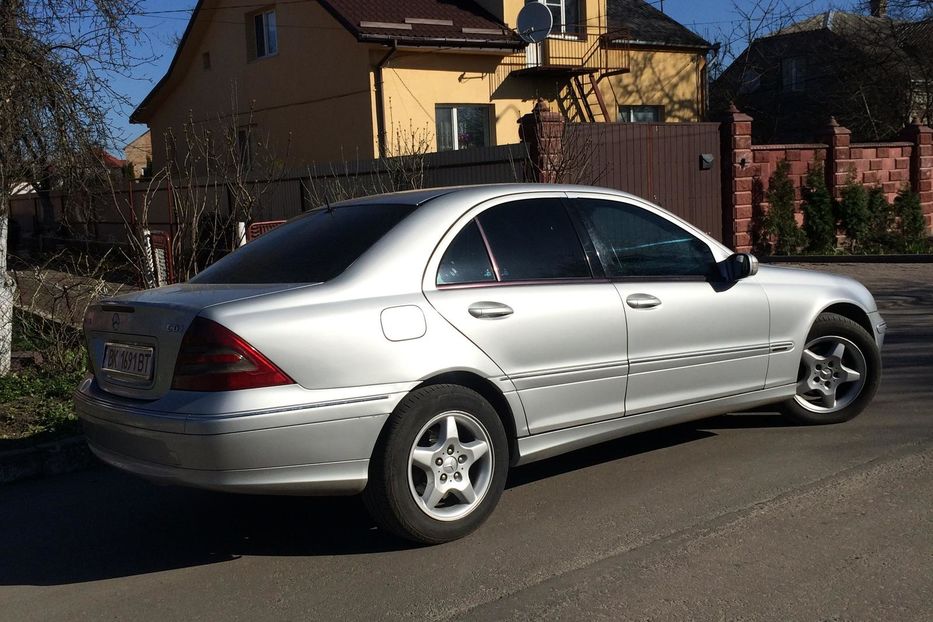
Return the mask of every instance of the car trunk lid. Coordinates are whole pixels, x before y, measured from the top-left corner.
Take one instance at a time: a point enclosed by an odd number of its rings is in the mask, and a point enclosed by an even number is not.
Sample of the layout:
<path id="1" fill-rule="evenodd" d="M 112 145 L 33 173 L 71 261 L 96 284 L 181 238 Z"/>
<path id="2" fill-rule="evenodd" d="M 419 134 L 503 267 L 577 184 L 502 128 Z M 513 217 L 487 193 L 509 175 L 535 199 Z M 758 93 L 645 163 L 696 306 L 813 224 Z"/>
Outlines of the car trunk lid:
<path id="1" fill-rule="evenodd" d="M 152 290 L 144 290 L 101 301 L 89 307 L 83 321 L 91 367 L 101 389 L 110 393 L 124 397 L 148 400 L 158 399 L 170 389 L 177 357 L 185 332 L 201 311 L 212 306 L 306 286 L 291 284 L 237 285 L 220 286 L 214 285 L 181 284 Z"/>

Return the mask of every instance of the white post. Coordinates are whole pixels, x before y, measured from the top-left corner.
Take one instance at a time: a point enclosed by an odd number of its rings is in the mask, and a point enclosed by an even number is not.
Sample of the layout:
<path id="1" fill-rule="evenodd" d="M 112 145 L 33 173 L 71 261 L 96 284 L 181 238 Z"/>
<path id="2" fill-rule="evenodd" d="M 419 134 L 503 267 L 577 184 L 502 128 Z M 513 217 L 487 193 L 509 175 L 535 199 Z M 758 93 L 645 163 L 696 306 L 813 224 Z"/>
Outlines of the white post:
<path id="1" fill-rule="evenodd" d="M 236 248 L 240 247 L 246 244 L 246 223 L 242 221 L 238 221 L 236 224 Z"/>
<path id="2" fill-rule="evenodd" d="M 142 229 L 142 238 L 144 254 L 143 276 L 145 288 L 153 288 L 159 286 L 156 282 L 155 273 L 153 262 L 153 256 L 151 240 L 151 232 L 148 228 Z"/>

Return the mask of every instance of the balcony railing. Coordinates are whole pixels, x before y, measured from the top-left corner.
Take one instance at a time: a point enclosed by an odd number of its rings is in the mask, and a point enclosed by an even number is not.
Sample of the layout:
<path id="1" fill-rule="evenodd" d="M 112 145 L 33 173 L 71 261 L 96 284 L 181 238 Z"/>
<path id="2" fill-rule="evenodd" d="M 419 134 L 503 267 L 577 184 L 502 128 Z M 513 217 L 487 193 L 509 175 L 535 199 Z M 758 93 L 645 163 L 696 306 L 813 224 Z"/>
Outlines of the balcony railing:
<path id="1" fill-rule="evenodd" d="M 553 34 L 541 43 L 530 44 L 522 51 L 506 56 L 499 66 L 491 85 L 493 93 L 509 76 L 557 74 L 574 75 L 593 73 L 605 74 L 624 73 L 628 71 L 630 64 L 629 51 L 625 43 L 629 38 L 627 32 L 619 31 L 607 31 L 603 28 L 588 28 L 574 34 Z"/>

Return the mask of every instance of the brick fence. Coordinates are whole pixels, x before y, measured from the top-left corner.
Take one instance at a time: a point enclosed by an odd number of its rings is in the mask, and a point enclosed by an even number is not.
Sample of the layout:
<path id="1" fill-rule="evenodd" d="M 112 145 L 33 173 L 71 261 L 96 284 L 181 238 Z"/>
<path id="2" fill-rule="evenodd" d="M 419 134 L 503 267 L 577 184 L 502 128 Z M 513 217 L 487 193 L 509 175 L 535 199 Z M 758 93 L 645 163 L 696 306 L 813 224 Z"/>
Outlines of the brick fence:
<path id="1" fill-rule="evenodd" d="M 825 166 L 826 180 L 830 193 L 837 198 L 850 177 L 869 187 L 881 187 L 890 202 L 902 187 L 908 185 L 919 194 L 928 231 L 933 229 L 933 129 L 921 125 L 915 121 L 903 130 L 900 142 L 868 143 L 851 143 L 849 130 L 831 119 L 823 133 L 822 142 L 810 144 L 771 144 L 757 145 L 752 143 L 752 118 L 732 106 L 723 120 L 721 127 L 721 149 L 723 182 L 724 238 L 738 251 L 752 250 L 753 228 L 758 217 L 769 209 L 765 198 L 770 177 L 781 160 L 789 161 L 789 177 L 795 187 L 798 209 L 805 178 L 812 166 Z M 802 222 L 802 216 L 798 211 L 798 220 Z"/>

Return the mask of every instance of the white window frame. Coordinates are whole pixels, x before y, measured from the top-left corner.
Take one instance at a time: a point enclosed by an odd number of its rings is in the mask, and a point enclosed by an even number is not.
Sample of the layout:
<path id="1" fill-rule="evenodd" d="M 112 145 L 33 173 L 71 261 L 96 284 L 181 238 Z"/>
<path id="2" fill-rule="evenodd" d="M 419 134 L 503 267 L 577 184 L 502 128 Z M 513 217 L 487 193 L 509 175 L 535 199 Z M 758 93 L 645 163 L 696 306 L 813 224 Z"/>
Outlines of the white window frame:
<path id="1" fill-rule="evenodd" d="M 645 123 L 664 122 L 665 111 L 664 106 L 648 104 L 625 104 L 618 107 L 618 119 L 620 122 L 631 123 Z M 633 114 L 636 108 L 649 108 L 654 109 L 657 113 L 658 121 L 634 121 Z M 623 110 L 629 113 L 627 119 L 623 119 Z"/>
<path id="2" fill-rule="evenodd" d="M 274 9 L 268 9 L 252 14 L 254 33 L 254 40 L 253 44 L 256 58 L 266 58 L 271 56 L 275 56 L 278 52 L 278 40 L 277 21 L 276 14 Z M 260 50 L 260 32 L 262 35 L 262 50 Z"/>
<path id="3" fill-rule="evenodd" d="M 485 137 L 486 146 L 490 146 L 493 141 L 492 134 L 492 124 L 488 114 L 488 110 L 489 106 L 484 104 L 437 104 L 435 114 L 437 116 L 437 110 L 443 109 L 450 110 L 451 116 L 451 151 L 455 151 L 460 150 L 459 142 L 458 121 L 458 108 L 475 107 L 487 109 Z M 435 115 L 435 129 L 437 131 L 437 120 Z M 439 144 L 439 135 L 437 143 Z"/>
<path id="4" fill-rule="evenodd" d="M 560 24 L 554 24 L 549 37 L 552 38 L 573 39 L 579 37 L 578 33 L 586 28 L 580 28 L 580 24 L 573 24 L 573 31 L 568 32 L 567 15 L 567 8 L 569 3 L 576 3 L 578 19 L 583 17 L 584 3 L 580 0 L 536 0 L 550 9 L 554 8 L 559 9 L 560 17 Z"/>

